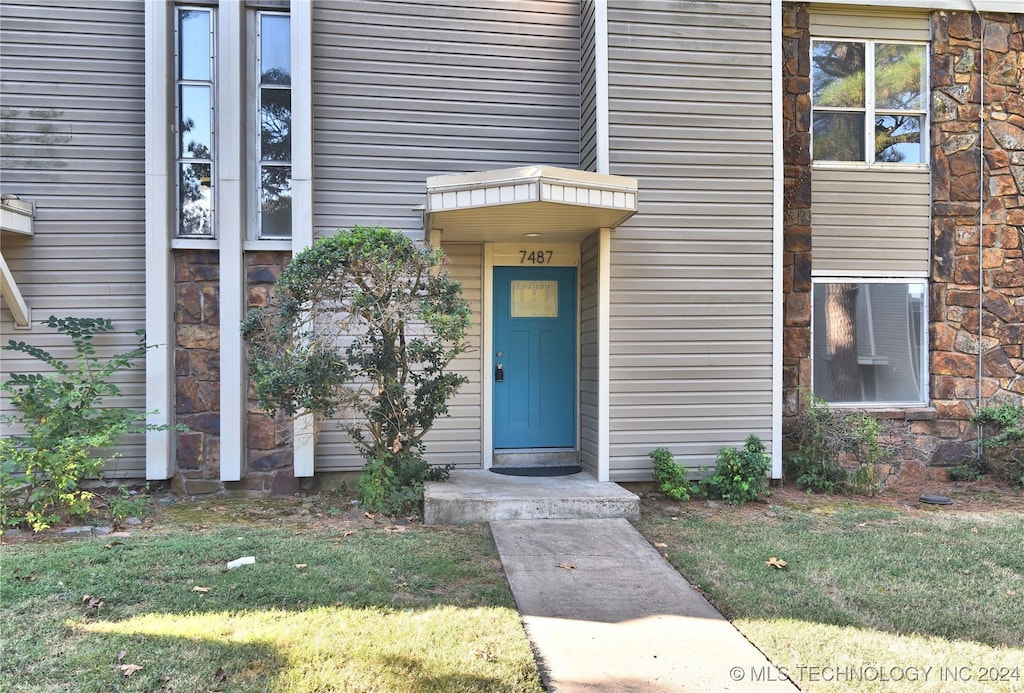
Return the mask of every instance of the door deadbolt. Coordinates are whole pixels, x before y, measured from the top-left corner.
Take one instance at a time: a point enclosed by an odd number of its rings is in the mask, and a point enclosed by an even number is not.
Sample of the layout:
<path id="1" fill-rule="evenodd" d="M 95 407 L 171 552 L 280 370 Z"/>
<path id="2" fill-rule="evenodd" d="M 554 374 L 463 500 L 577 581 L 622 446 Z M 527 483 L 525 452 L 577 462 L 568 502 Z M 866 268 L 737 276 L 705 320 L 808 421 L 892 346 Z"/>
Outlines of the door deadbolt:
<path id="1" fill-rule="evenodd" d="M 495 370 L 495 382 L 503 382 L 504 373 L 502 364 L 497 364 Z"/>

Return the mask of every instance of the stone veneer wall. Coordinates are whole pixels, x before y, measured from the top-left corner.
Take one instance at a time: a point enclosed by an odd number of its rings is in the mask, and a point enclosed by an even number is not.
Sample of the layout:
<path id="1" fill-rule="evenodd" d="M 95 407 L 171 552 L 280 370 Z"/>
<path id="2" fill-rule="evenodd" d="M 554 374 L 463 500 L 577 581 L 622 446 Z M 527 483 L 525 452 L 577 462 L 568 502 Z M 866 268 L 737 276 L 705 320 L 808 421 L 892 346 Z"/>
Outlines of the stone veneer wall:
<path id="1" fill-rule="evenodd" d="M 931 50 L 932 111 L 930 124 L 933 174 L 932 231 L 932 271 L 930 293 L 930 408 L 875 410 L 878 417 L 905 420 L 910 431 L 900 467 L 901 478 L 945 477 L 945 468 L 974 458 L 976 432 L 968 421 L 978 405 L 978 349 L 981 353 L 981 394 L 984 404 L 1021 403 L 1024 395 L 1024 183 L 1024 14 L 984 14 L 984 77 L 982 81 L 982 19 L 978 14 L 937 12 L 932 15 L 934 41 Z M 784 239 L 784 414 L 792 414 L 798 405 L 798 388 L 810 389 L 810 290 L 811 248 L 809 29 L 807 2 L 783 4 L 783 93 L 785 178 Z M 984 86 L 984 131 L 979 139 L 982 82 Z M 985 283 L 979 312 L 979 280 Z M 980 145 L 986 162 L 982 171 Z M 979 269 L 979 237 L 981 245 L 981 273 Z"/>
<path id="2" fill-rule="evenodd" d="M 221 491 L 220 472 L 220 394 L 219 253 L 215 250 L 183 250 L 174 252 L 175 312 L 175 391 L 176 423 L 183 424 L 190 430 L 176 434 L 176 466 L 173 483 L 175 489 L 188 495 L 211 493 Z"/>
<path id="3" fill-rule="evenodd" d="M 962 441 L 974 435 L 967 421 L 978 403 L 978 357 L 981 353 L 981 397 L 983 404 L 1022 403 L 1024 392 L 1024 263 L 1021 250 L 1024 234 L 1024 14 L 984 14 L 935 12 L 932 17 L 934 39 L 931 63 L 932 97 L 931 134 L 933 165 L 933 249 L 930 326 L 931 346 L 931 396 L 938 419 L 914 425 L 915 432 L 933 437 L 928 463 L 935 466 L 959 464 L 974 456 L 974 447 Z M 982 118 L 985 126 L 978 136 Z"/>
<path id="4" fill-rule="evenodd" d="M 246 433 L 247 473 L 241 481 L 226 484 L 227 489 L 255 492 L 269 492 L 273 494 L 290 494 L 298 490 L 299 484 L 293 472 L 292 423 L 283 413 L 270 414 L 259 408 L 251 387 L 247 399 Z M 248 302 L 248 308 L 265 306 L 274 283 L 291 258 L 291 252 L 275 252 L 261 251 L 246 253 L 245 262 Z"/>
<path id="5" fill-rule="evenodd" d="M 783 58 L 782 71 L 783 85 L 784 219 L 783 260 L 784 321 L 783 334 L 783 416 L 788 417 L 796 413 L 800 405 L 799 390 L 811 391 L 811 248 L 811 147 L 810 52 L 809 11 L 806 3 L 785 3 L 783 7 Z"/>
<path id="6" fill-rule="evenodd" d="M 176 467 L 173 482 L 175 490 L 187 495 L 199 495 L 231 490 L 283 493 L 292 493 L 299 487 L 292 468 L 291 422 L 282 414 L 270 415 L 259 409 L 251 391 L 247 399 L 246 433 L 247 471 L 242 481 L 224 484 L 220 480 L 220 321 L 219 300 L 220 290 L 219 253 L 215 250 L 188 250 L 175 252 L 175 387 L 176 421 L 190 429 L 176 434 Z M 288 252 L 256 252 L 245 254 L 248 307 L 265 305 L 273 283 L 290 259 Z"/>

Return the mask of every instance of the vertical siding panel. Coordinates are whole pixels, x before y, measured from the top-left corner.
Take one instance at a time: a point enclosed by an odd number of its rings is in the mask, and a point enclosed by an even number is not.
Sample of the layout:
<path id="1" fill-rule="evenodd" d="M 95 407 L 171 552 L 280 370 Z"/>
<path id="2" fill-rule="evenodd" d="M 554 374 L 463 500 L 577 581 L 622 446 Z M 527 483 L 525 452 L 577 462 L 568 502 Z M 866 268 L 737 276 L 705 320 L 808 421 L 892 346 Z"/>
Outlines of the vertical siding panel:
<path id="1" fill-rule="evenodd" d="M 609 0 L 610 173 L 638 177 L 641 212 L 613 234 L 611 253 L 611 479 L 618 481 L 650 479 L 649 450 L 667 446 L 682 464 L 693 467 L 711 464 L 719 447 L 740 444 L 752 432 L 770 445 L 772 425 L 772 193 L 771 34 L 769 1 L 707 2 Z"/>
<path id="2" fill-rule="evenodd" d="M 420 237 L 427 176 L 537 164 L 578 168 L 580 141 L 580 9 L 577 0 L 509 0 L 498 3 L 457 0 L 347 1 L 314 3 L 314 226 L 319 237 L 356 224 L 383 225 Z M 482 254 L 479 246 L 445 246 L 473 304 L 476 352 L 461 359 L 471 380 L 451 404 L 452 417 L 438 423 L 426 451 L 431 462 L 480 467 L 482 456 L 481 425 L 480 282 Z M 356 470 L 363 464 L 334 422 L 326 422 L 317 446 L 317 470 Z M 477 296 L 469 295 L 475 281 Z"/>
<path id="3" fill-rule="evenodd" d="M 597 171 L 597 163 L 596 72 L 596 57 L 595 34 L 596 29 L 595 10 L 595 2 L 582 2 L 581 11 L 581 32 L 582 36 L 581 57 L 581 71 L 580 146 L 580 166 L 584 171 Z"/>
<path id="4" fill-rule="evenodd" d="M 846 170 L 815 168 L 812 173 L 812 214 L 813 272 L 818 275 L 926 275 L 929 269 L 930 229 L 930 174 L 927 170 L 899 171 L 871 169 Z"/>
<path id="5" fill-rule="evenodd" d="M 598 432 L 599 424 L 599 339 L 598 309 L 599 291 L 599 232 L 589 236 L 581 245 L 580 288 L 580 305 L 581 309 L 580 328 L 580 429 L 581 433 L 580 452 L 581 465 L 590 473 L 597 476 L 599 467 Z"/>
<path id="6" fill-rule="evenodd" d="M 70 0 L 45 3 L 4 0 L 0 28 L 0 90 L 3 94 L 0 140 L 4 193 L 13 193 L 36 204 L 35 237 L 24 237 L 3 233 L 3 253 L 37 323 L 48 316 L 106 317 L 115 321 L 116 333 L 94 338 L 101 358 L 135 347 L 139 342 L 134 330 L 144 327 L 145 298 L 144 254 L 144 10 L 142 1 L 100 0 L 86 4 Z M 6 305 L 0 312 L 0 331 L 5 339 L 23 340 L 65 358 L 74 355 L 65 338 L 34 323 L 30 330 L 15 330 Z M 123 455 L 108 467 L 108 476 L 142 478 L 145 470 L 144 440 L 136 435 L 117 449 Z M 141 364 L 116 379 L 125 399 L 107 404 L 144 409 L 144 371 Z M 14 372 L 40 372 L 40 363 L 9 352 L 3 354 L 3 378 Z M 11 413 L 6 397 L 2 399 L 2 412 Z"/>

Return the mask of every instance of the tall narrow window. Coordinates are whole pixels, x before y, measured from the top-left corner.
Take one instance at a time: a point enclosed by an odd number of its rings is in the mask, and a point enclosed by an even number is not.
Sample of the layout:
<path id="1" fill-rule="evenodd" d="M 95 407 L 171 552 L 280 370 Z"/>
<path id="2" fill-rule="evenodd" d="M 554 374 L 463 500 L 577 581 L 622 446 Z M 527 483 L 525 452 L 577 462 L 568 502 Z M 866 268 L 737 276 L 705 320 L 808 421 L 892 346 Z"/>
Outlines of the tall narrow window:
<path id="1" fill-rule="evenodd" d="M 181 237 L 213 237 L 214 229 L 215 91 L 215 42 L 214 11 L 208 8 L 177 7 L 175 11 L 176 81 L 176 113 L 177 119 L 176 156 L 176 199 L 177 235 Z"/>
<path id="2" fill-rule="evenodd" d="M 838 161 L 921 164 L 926 161 L 922 135 L 926 112 L 926 46 L 921 44 L 886 43 L 870 41 L 815 40 L 812 45 L 813 152 L 815 161 Z"/>
<path id="3" fill-rule="evenodd" d="M 260 239 L 289 239 L 292 233 L 291 222 L 291 196 L 292 178 L 291 155 L 291 124 L 292 120 L 291 89 L 290 30 L 289 16 L 283 13 L 259 12 L 257 16 L 257 55 L 256 60 L 258 117 L 257 234 Z"/>

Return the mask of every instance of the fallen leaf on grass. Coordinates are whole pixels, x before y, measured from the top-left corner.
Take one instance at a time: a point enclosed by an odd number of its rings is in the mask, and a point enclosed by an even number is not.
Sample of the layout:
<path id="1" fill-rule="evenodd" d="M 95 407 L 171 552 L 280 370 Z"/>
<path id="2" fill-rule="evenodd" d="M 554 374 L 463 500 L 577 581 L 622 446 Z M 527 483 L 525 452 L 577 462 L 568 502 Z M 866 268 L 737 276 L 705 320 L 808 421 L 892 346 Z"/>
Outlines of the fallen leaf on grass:
<path id="1" fill-rule="evenodd" d="M 375 519 L 376 515 L 369 512 L 364 512 L 365 517 L 372 520 Z"/>
<path id="2" fill-rule="evenodd" d="M 656 548 L 667 548 L 668 544 L 661 542 L 656 542 L 652 545 Z"/>
<path id="3" fill-rule="evenodd" d="M 192 589 L 192 591 L 198 593 L 205 594 L 210 592 L 210 588 L 207 587 L 195 586 Z"/>
<path id="4" fill-rule="evenodd" d="M 573 564 L 567 563 L 561 563 L 557 566 L 559 567 L 568 570 L 573 570 L 577 567 Z"/>
<path id="5" fill-rule="evenodd" d="M 308 564 L 302 563 L 297 563 L 299 564 L 294 564 L 294 568 L 299 570 L 304 569 L 308 567 Z"/>
<path id="6" fill-rule="evenodd" d="M 89 595 L 83 595 L 81 602 L 88 608 L 94 608 L 98 609 L 104 605 L 104 600 L 100 597 Z"/>
<path id="7" fill-rule="evenodd" d="M 135 673 L 143 668 L 142 666 L 134 664 L 123 664 L 118 667 L 125 677 L 131 676 Z"/>
<path id="8" fill-rule="evenodd" d="M 1011 589 L 1010 590 L 1006 590 L 1006 595 L 1011 596 L 1017 596 L 1017 592 Z"/>
<path id="9" fill-rule="evenodd" d="M 219 667 L 214 674 L 215 680 L 221 682 L 226 681 L 227 675 L 224 669 Z"/>
<path id="10" fill-rule="evenodd" d="M 344 532 L 343 536 L 346 537 L 350 536 L 355 534 L 357 532 L 354 530 L 349 530 L 345 532 Z"/>
<path id="11" fill-rule="evenodd" d="M 777 569 L 782 569 L 787 566 L 787 562 L 776 557 L 772 556 L 769 560 L 765 561 L 765 564 L 770 567 Z"/>

